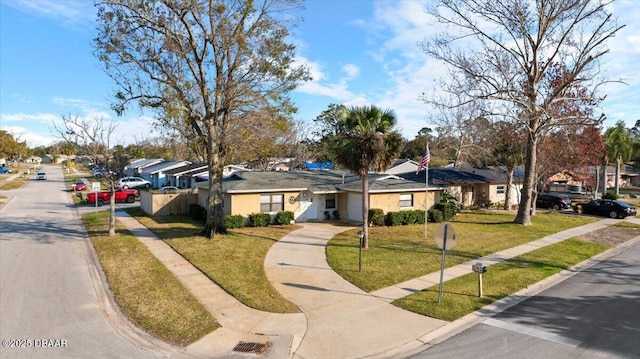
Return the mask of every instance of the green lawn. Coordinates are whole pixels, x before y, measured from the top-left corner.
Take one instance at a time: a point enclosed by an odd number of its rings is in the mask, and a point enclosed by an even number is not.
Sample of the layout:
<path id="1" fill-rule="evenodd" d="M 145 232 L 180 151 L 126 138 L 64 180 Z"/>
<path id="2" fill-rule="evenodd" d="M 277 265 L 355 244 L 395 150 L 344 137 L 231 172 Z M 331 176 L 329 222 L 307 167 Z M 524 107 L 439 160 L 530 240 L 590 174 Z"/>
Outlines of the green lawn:
<path id="1" fill-rule="evenodd" d="M 327 248 L 327 257 L 329 265 L 344 278 L 366 291 L 373 291 L 440 270 L 441 250 L 437 248 L 434 239 L 435 224 L 429 223 L 427 227 L 427 239 L 424 238 L 424 225 L 418 225 L 391 227 L 370 227 L 369 248 L 363 252 L 363 270 L 358 273 L 358 241 L 357 230 L 343 232 L 331 240 Z M 538 239 L 557 232 L 596 221 L 597 218 L 538 211 L 538 215 L 532 216 L 532 226 L 524 226 L 513 223 L 514 215 L 479 211 L 459 214 L 450 223 L 457 233 L 457 245 L 446 254 L 446 266 L 450 267 L 486 255 Z"/>
<path id="2" fill-rule="evenodd" d="M 181 346 L 191 344 L 219 327 L 216 320 L 159 260 L 135 237 L 122 227 L 117 227 L 117 236 L 107 237 L 109 211 L 102 211 L 85 215 L 83 219 L 92 243 L 106 276 L 110 288 L 118 305 L 126 317 L 146 332 L 166 342 Z"/>
<path id="3" fill-rule="evenodd" d="M 299 312 L 299 308 L 277 292 L 267 279 L 264 270 L 264 262 L 267 252 L 274 243 L 292 230 L 300 228 L 296 225 L 282 226 L 272 226 L 257 228 L 249 227 L 231 230 L 226 235 L 216 235 L 214 239 L 208 240 L 198 234 L 202 228 L 202 224 L 185 217 L 174 216 L 160 217 L 147 217 L 136 211 L 129 211 L 138 220 L 168 244 L 216 283 L 247 306 L 260 310 L 277 313 L 292 313 Z"/>
<path id="4" fill-rule="evenodd" d="M 568 268 L 608 249 L 606 245 L 587 242 L 576 239 L 571 239 L 536 250 L 489 267 L 487 272 L 483 276 L 483 298 L 478 297 L 478 275 L 473 273 L 448 281 L 443 284 L 442 302 L 438 304 L 439 285 L 433 286 L 424 290 L 394 301 L 393 304 L 410 311 L 443 320 L 452 321 L 538 282 L 564 269 Z"/>

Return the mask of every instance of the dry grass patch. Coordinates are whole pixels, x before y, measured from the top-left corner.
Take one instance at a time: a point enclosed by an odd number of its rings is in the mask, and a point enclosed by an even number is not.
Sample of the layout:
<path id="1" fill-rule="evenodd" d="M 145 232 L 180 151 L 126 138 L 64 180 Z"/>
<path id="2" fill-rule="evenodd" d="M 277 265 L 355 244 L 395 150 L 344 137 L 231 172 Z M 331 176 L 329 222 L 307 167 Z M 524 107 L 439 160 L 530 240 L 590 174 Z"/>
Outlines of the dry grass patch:
<path id="1" fill-rule="evenodd" d="M 119 226 L 115 237 L 108 237 L 108 211 L 102 211 L 84 216 L 84 221 L 101 265 L 106 275 L 108 283 L 121 310 L 134 324 L 159 339 L 180 346 L 185 346 L 196 341 L 220 326 L 211 315 L 162 263 L 153 256 L 141 242 Z"/>
<path id="2" fill-rule="evenodd" d="M 270 283 L 267 278 L 264 269 L 264 260 L 268 251 L 272 245 L 285 235 L 300 227 L 295 225 L 254 228 L 250 227 L 230 230 L 228 234 L 222 235 L 216 235 L 214 239 L 209 240 L 199 235 L 203 223 L 179 216 L 148 217 L 143 215 L 138 211 L 133 210 L 128 212 L 168 244 L 222 288 L 246 305 L 259 310 L 277 313 L 291 313 L 300 312 L 298 307 L 280 295 Z"/>

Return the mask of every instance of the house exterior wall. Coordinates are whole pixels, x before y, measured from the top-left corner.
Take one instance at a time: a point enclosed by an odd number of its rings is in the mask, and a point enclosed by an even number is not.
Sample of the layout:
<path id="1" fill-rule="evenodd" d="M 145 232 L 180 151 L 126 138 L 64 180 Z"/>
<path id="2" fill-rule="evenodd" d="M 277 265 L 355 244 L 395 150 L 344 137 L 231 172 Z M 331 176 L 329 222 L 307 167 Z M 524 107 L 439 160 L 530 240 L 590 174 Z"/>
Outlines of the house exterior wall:
<path id="1" fill-rule="evenodd" d="M 385 193 L 378 193 L 370 194 L 370 208 L 381 208 L 385 213 L 393 211 L 408 210 L 425 210 L 425 192 L 420 192 Z M 410 208 L 400 208 L 400 194 L 413 194 L 413 206 Z M 436 201 L 436 192 L 430 191 L 428 194 L 427 205 L 430 209 Z"/>

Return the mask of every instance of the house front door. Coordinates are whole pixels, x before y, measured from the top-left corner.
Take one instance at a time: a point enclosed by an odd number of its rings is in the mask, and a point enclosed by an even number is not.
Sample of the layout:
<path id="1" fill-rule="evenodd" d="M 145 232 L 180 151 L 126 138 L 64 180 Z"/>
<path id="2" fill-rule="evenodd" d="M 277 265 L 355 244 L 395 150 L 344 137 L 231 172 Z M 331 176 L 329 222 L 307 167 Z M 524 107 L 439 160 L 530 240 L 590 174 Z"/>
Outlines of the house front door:
<path id="1" fill-rule="evenodd" d="M 303 221 L 313 220 L 317 219 L 317 202 L 314 198 L 312 194 L 308 192 L 302 192 L 300 196 L 300 213 L 299 220 L 305 222 Z"/>

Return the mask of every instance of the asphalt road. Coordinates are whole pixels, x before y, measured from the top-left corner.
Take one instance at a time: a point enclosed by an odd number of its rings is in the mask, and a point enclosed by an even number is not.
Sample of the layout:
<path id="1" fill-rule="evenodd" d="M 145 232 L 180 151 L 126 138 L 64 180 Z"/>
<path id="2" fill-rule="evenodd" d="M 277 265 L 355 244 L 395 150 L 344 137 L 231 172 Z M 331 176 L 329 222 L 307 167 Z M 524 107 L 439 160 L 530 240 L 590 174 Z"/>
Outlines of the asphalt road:
<path id="1" fill-rule="evenodd" d="M 490 319 L 420 353 L 409 357 L 413 359 L 426 358 L 432 359 L 445 358 L 507 358 L 511 359 L 526 358 L 551 358 L 555 359 L 592 358 L 640 358 L 640 241 L 620 253 L 585 270 Z"/>
<path id="2" fill-rule="evenodd" d="M 64 184 L 61 167 L 45 167 L 48 177 L 46 181 L 31 180 L 21 189 L 2 192 L 11 198 L 0 210 L 0 338 L 2 342 L 0 357 L 5 358 L 150 358 L 167 357 L 166 349 L 145 334 L 136 332 L 114 312 L 105 295 L 100 276 L 92 259 L 88 239 L 80 222 L 76 206 L 72 205 Z"/>

